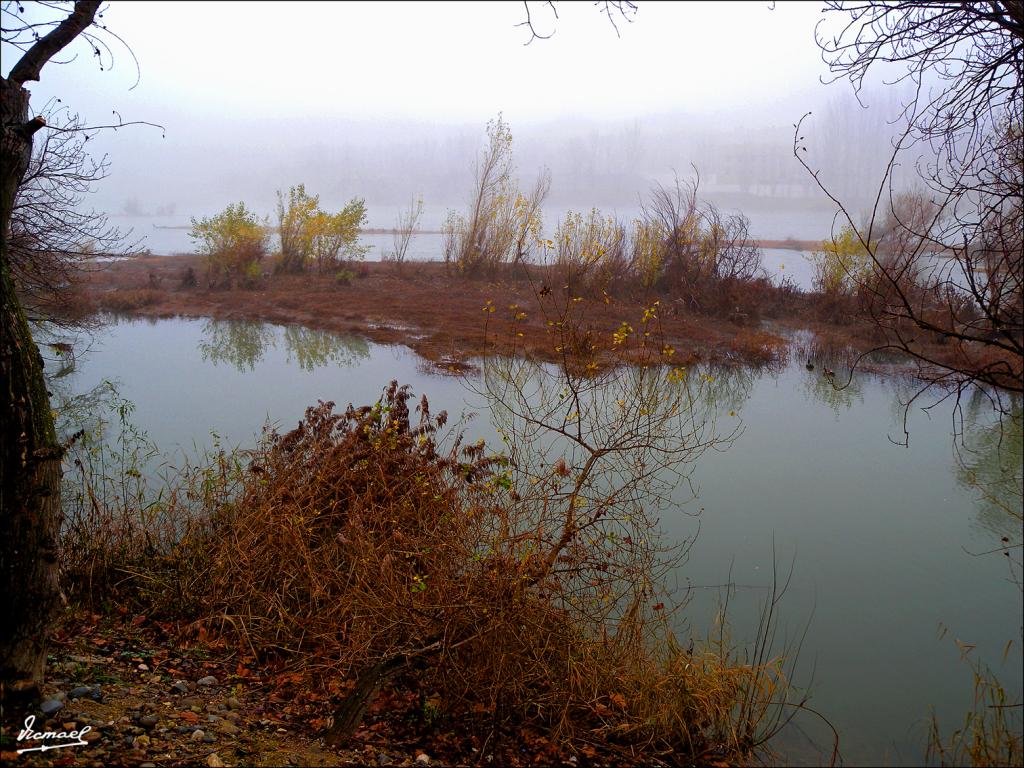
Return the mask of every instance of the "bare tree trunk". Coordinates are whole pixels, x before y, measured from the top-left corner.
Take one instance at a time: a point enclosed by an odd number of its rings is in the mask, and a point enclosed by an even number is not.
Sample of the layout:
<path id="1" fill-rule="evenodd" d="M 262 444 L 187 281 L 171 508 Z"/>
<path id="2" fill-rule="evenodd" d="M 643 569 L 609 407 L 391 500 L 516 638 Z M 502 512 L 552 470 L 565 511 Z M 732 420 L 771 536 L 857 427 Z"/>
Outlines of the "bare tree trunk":
<path id="1" fill-rule="evenodd" d="M 325 741 L 332 745 L 342 745 L 354 735 L 370 705 L 382 686 L 392 678 L 408 664 L 408 657 L 399 655 L 378 663 L 360 672 L 354 688 L 341 703 L 335 711 L 332 724 L 324 735 Z"/>
<path id="2" fill-rule="evenodd" d="M 90 25 L 98 9 L 99 2 L 77 2 L 69 16 L 36 41 L 10 71 L 8 78 L 0 78 L 0 426 L 0 576 L 3 580 L 3 595 L 0 609 L 0 681 L 4 701 L 9 703 L 11 693 L 37 690 L 43 678 L 50 625 L 60 600 L 58 581 L 57 542 L 60 520 L 61 447 L 58 443 L 43 372 L 42 359 L 15 291 L 10 269 L 9 236 L 14 201 L 31 157 L 33 134 L 46 124 L 41 118 L 28 119 L 30 94 L 22 84 L 39 79 L 42 66 Z"/>
<path id="3" fill-rule="evenodd" d="M 0 441 L 0 569 L 4 583 L 2 613 L 5 617 L 0 627 L 0 678 L 6 686 L 22 679 L 41 683 L 45 658 L 45 644 L 50 620 L 59 599 L 56 549 L 60 510 L 60 453 L 43 376 L 42 359 L 14 290 L 9 261 L 9 222 L 14 199 L 31 152 L 31 131 L 39 127 L 27 121 L 28 92 L 6 79 L 2 80 L 2 110 L 0 214 L 3 229 L 0 244 L 0 379 L 3 389 L 0 405 L 0 420 L 4 424 Z"/>

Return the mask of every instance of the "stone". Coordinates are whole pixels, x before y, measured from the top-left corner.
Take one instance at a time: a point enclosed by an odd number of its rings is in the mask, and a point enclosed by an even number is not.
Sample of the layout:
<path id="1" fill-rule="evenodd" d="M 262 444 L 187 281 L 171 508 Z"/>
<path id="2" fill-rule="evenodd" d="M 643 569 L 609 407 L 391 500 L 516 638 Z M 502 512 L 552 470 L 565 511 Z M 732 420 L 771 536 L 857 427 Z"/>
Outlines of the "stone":
<path id="1" fill-rule="evenodd" d="M 206 743 L 215 743 L 217 737 L 212 733 L 207 733 L 204 735 L 203 742 Z"/>
<path id="2" fill-rule="evenodd" d="M 393 764 L 394 761 L 386 754 L 380 754 L 377 758 L 377 763 L 381 766 L 387 766 Z"/>
<path id="3" fill-rule="evenodd" d="M 140 718 L 138 722 L 141 726 L 147 730 L 152 730 L 156 726 L 160 719 L 155 715 L 147 715 Z"/>
<path id="4" fill-rule="evenodd" d="M 232 710 L 236 710 L 241 708 L 241 702 L 235 697 L 229 697 L 226 701 L 228 708 Z"/>
<path id="5" fill-rule="evenodd" d="M 49 698 L 41 703 L 40 710 L 44 715 L 49 716 L 59 711 L 64 705 L 62 701 L 54 698 Z"/>
<path id="6" fill-rule="evenodd" d="M 89 695 L 91 690 L 91 686 L 78 686 L 71 690 L 67 695 L 72 699 L 76 699 L 84 697 Z"/>
<path id="7" fill-rule="evenodd" d="M 218 726 L 217 730 L 221 733 L 228 735 L 237 735 L 241 729 L 237 726 L 231 723 L 227 722 L 223 722 Z"/>
<path id="8" fill-rule="evenodd" d="M 416 764 L 423 766 L 429 765 L 432 759 L 425 753 L 421 753 L 416 756 L 415 760 Z"/>
<path id="9" fill-rule="evenodd" d="M 95 685 L 91 687 L 88 697 L 96 701 L 100 701 L 102 698 L 102 689 L 100 685 Z"/>
<path id="10" fill-rule="evenodd" d="M 240 720 L 241 716 L 238 712 L 234 711 L 230 711 L 225 714 L 224 719 L 230 722 L 236 723 Z"/>
<path id="11" fill-rule="evenodd" d="M 200 678 L 197 681 L 197 685 L 205 687 L 217 685 L 217 678 L 211 675 Z"/>
<path id="12" fill-rule="evenodd" d="M 139 765 L 139 768 L 156 768 L 155 764 L 151 762 L 147 762 Z"/>
<path id="13" fill-rule="evenodd" d="M 133 744 L 135 748 L 140 749 L 146 748 L 150 745 L 151 741 L 149 736 L 145 735 L 140 736 L 136 737 Z"/>
<path id="14" fill-rule="evenodd" d="M 87 742 L 94 742 L 100 740 L 102 737 L 102 733 L 95 731 L 90 731 L 80 738 Z"/>
<path id="15" fill-rule="evenodd" d="M 190 738 L 191 741 L 196 742 L 202 741 L 206 735 L 204 731 L 200 729 L 196 729 L 192 734 Z"/>
<path id="16" fill-rule="evenodd" d="M 209 768 L 224 768 L 225 764 L 215 751 L 209 755 L 206 762 Z"/>
<path id="17" fill-rule="evenodd" d="M 141 672 L 146 672 L 150 671 L 150 667 L 146 664 L 145 663 L 141 663 L 137 665 L 137 670 Z"/>
<path id="18" fill-rule="evenodd" d="M 177 680 L 171 687 L 171 692 L 180 694 L 185 695 L 189 693 L 189 688 L 187 683 L 182 680 Z"/>

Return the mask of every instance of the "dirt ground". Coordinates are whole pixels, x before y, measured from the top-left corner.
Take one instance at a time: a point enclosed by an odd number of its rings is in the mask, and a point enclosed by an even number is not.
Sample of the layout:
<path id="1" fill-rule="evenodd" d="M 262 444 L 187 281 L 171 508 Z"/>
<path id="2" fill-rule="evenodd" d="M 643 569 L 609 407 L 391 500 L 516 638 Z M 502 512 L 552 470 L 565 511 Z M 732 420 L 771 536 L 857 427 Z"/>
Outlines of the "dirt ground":
<path id="1" fill-rule="evenodd" d="M 409 263 L 400 271 L 385 263 L 358 264 L 355 277 L 345 285 L 329 275 L 266 275 L 253 288 L 215 289 L 205 288 L 200 257 L 192 256 L 138 257 L 110 264 L 91 274 L 85 288 L 90 302 L 102 309 L 138 317 L 204 317 L 262 321 L 361 334 L 376 342 L 405 344 L 425 358 L 445 367 L 473 356 L 512 350 L 541 359 L 552 359 L 554 344 L 549 323 L 572 298 L 579 298 L 588 325 L 609 335 L 625 321 L 636 326 L 645 309 L 659 299 L 658 316 L 664 341 L 678 350 L 677 361 L 743 362 L 761 364 L 777 359 L 785 351 L 786 339 L 759 328 L 758 324 L 696 316 L 664 297 L 638 295 L 627 298 L 598 295 L 570 296 L 563 286 L 546 285 L 543 272 L 536 272 L 528 279 L 521 273 L 513 278 L 464 278 L 449 274 L 441 263 Z M 198 283 L 193 287 L 183 286 L 182 278 L 191 267 Z M 513 316 L 526 313 L 513 330 Z"/>
<path id="2" fill-rule="evenodd" d="M 285 667 L 257 661 L 217 639 L 121 609 L 102 615 L 70 611 L 52 641 L 41 705 L 25 711 L 4 702 L 0 751 L 1 764 L 29 768 L 131 766 L 158 768 L 245 766 L 389 766 L 407 768 L 482 766 L 516 768 L 529 765 L 594 767 L 636 766 L 638 761 L 622 755 L 600 755 L 585 745 L 577 756 L 561 752 L 544 734 L 520 729 L 510 733 L 495 732 L 489 723 L 424 722 L 419 693 L 399 688 L 383 690 L 372 703 L 361 726 L 349 742 L 335 749 L 321 739 L 332 707 L 323 694 L 313 693 L 301 675 Z M 18 739 L 30 714 L 34 732 L 68 733 L 68 738 Z M 17 752 L 44 744 L 48 749 Z M 344 681 L 338 681 L 337 693 L 346 691 Z M 81 740 L 69 735 L 73 731 L 84 734 Z"/>

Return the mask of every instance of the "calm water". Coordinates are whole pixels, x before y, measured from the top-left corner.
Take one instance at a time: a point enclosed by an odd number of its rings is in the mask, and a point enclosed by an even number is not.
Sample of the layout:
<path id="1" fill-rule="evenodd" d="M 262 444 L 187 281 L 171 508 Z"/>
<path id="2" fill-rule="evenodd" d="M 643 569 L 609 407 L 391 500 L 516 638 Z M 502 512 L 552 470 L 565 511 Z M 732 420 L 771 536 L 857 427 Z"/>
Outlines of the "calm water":
<path id="1" fill-rule="evenodd" d="M 721 427 L 742 423 L 743 433 L 725 453 L 707 452 L 694 468 L 700 498 L 662 519 L 663 528 L 673 537 L 699 536 L 676 576 L 681 587 L 693 586 L 686 629 L 699 637 L 711 627 L 724 582 L 737 584 L 728 612 L 736 641 L 750 640 L 770 580 L 773 558 L 795 574 L 781 605 L 781 629 L 792 638 L 808 627 L 795 682 L 808 685 L 814 670 L 811 704 L 839 728 L 846 763 L 920 763 L 932 706 L 947 729 L 959 723 L 972 701 L 971 675 L 952 638 L 977 645 L 972 653 L 997 671 L 1013 701 L 1021 695 L 1021 600 L 1002 555 L 973 556 L 997 547 L 1002 535 L 1020 543 L 1021 523 L 976 498 L 954 456 L 952 405 L 910 412 L 910 447 L 895 446 L 888 437 L 902 438 L 902 386 L 894 380 L 860 376 L 849 390 L 837 393 L 820 374 L 797 363 L 777 372 L 717 371 Z M 100 333 L 74 373 L 61 379 L 75 392 L 85 392 L 105 379 L 118 381 L 121 394 L 136 404 L 133 420 L 167 453 L 211 445 L 211 431 L 230 443 L 250 444 L 267 418 L 290 428 L 317 399 L 373 403 L 388 380 L 397 379 L 429 397 L 433 411 L 477 413 L 468 431 L 492 439 L 488 415 L 460 379 L 437 375 L 409 350 L 301 328 L 198 320 L 120 321 Z M 1019 432 L 994 451 L 992 419 L 982 406 L 977 416 L 965 407 L 969 443 L 982 449 L 970 458 L 981 474 L 993 475 L 1001 461 L 1012 469 L 1011 485 L 1020 485 Z M 776 744 L 793 763 L 821 761 L 815 744 L 829 745 L 821 728 L 805 717 Z M 1014 643 L 1005 662 L 1001 654 L 1008 640 Z"/>

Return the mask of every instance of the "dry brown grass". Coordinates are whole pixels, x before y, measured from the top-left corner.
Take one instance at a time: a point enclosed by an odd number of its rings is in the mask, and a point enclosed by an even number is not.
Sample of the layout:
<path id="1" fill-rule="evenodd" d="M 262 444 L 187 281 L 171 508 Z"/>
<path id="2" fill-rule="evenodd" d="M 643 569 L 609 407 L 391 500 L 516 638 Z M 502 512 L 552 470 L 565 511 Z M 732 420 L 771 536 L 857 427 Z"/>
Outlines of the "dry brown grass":
<path id="1" fill-rule="evenodd" d="M 947 734 L 942 731 L 934 714 L 929 734 L 928 759 L 936 764 L 944 766 L 1020 766 L 1024 760 L 1024 734 L 1020 702 L 1007 701 L 1007 693 L 1003 685 L 991 671 L 978 662 L 964 658 L 972 668 L 974 691 L 973 707 L 966 714 L 962 726 Z"/>
<path id="2" fill-rule="evenodd" d="M 155 305 L 166 295 L 163 290 L 149 288 L 139 288 L 135 289 L 117 289 L 100 295 L 97 300 L 97 304 L 101 309 L 114 312 L 127 312 Z"/>
<path id="3" fill-rule="evenodd" d="M 392 382 L 377 405 L 335 413 L 329 402 L 310 409 L 296 431 L 272 437 L 255 453 L 238 500 L 220 509 L 212 537 L 205 534 L 182 546 L 206 552 L 206 625 L 239 641 L 255 655 L 289 659 L 313 685 L 348 680 L 354 695 L 366 694 L 354 714 L 344 701 L 337 717 L 354 718 L 343 737 L 351 734 L 372 694 L 396 676 L 431 699 L 436 716 L 487 729 L 495 723 L 542 726 L 555 741 L 568 745 L 595 744 L 607 749 L 645 749 L 658 756 L 741 753 L 755 742 L 764 711 L 744 709 L 744 701 L 771 702 L 784 686 L 776 659 L 741 665 L 725 647 L 686 652 L 673 642 L 665 624 L 635 600 L 616 623 L 597 625 L 577 606 L 573 568 L 583 572 L 595 554 L 570 547 L 557 557 L 556 570 L 530 542 L 548 541 L 542 528 L 532 528 L 506 483 L 506 462 L 485 456 L 483 446 L 439 441 L 444 415 L 432 419 L 424 400 L 413 417 L 408 390 Z"/>
<path id="4" fill-rule="evenodd" d="M 197 583 L 206 566 L 202 562 L 207 553 L 198 548 L 184 549 L 180 542 L 208 530 L 215 513 L 237 492 L 244 455 L 213 451 L 199 463 L 179 469 L 157 467 L 158 449 L 131 424 L 132 404 L 120 397 L 113 386 L 108 383 L 87 394 L 60 404 L 59 417 L 63 424 L 87 424 L 71 437 L 64 459 L 65 466 L 62 493 L 63 519 L 59 552 L 63 590 L 70 602 L 95 610 L 113 601 L 163 615 L 185 615 L 194 610 L 204 590 Z M 159 481 L 151 478 L 160 471 Z"/>
<path id="5" fill-rule="evenodd" d="M 761 330 L 754 330 L 737 334 L 730 342 L 730 347 L 735 353 L 737 360 L 752 365 L 769 365 L 779 360 L 788 345 L 788 341 L 773 333 Z"/>
<path id="6" fill-rule="evenodd" d="M 202 286 L 155 293 L 155 301 L 124 310 L 132 315 L 152 317 L 208 317 L 296 324 L 343 333 L 358 332 L 377 342 L 406 344 L 428 360 L 457 359 L 508 351 L 500 344 L 508 335 L 486 331 L 481 310 L 489 301 L 502 309 L 515 303 L 529 313 L 529 320 L 518 326 L 520 351 L 541 359 L 553 359 L 545 325 L 540 320 L 541 291 L 546 288 L 556 296 L 564 294 L 563 284 L 553 280 L 546 267 L 507 268 L 488 278 L 471 279 L 447 273 L 442 263 L 409 262 L 400 273 L 385 263 L 360 263 L 361 272 L 350 285 L 340 285 L 329 275 L 272 275 L 253 290 L 210 290 Z M 577 294 L 587 306 L 589 315 L 606 328 L 615 328 L 623 318 L 637 316 L 655 300 L 662 298 L 664 337 L 686 357 L 711 361 L 734 360 L 727 346 L 729 339 L 757 321 L 730 316 L 737 303 L 727 296 L 722 302 L 720 316 L 705 314 L 652 290 L 626 289 L 611 293 L 581 289 Z M 178 286 L 182 273 L 192 266 L 196 275 L 201 273 L 200 259 L 193 256 L 138 258 L 115 264 L 91 277 L 90 292 L 99 302 L 106 296 L 145 290 L 153 279 L 166 286 Z M 784 295 L 776 301 L 766 289 L 760 316 L 776 317 L 793 303 Z"/>

